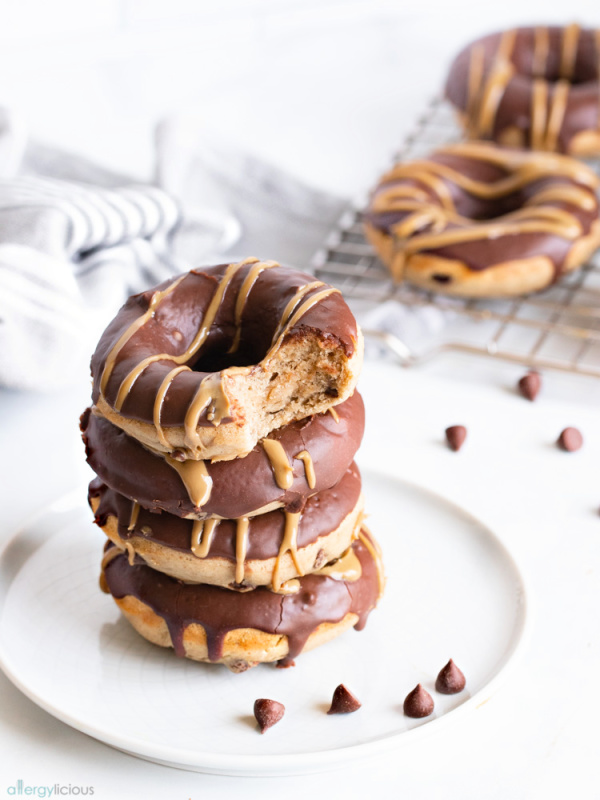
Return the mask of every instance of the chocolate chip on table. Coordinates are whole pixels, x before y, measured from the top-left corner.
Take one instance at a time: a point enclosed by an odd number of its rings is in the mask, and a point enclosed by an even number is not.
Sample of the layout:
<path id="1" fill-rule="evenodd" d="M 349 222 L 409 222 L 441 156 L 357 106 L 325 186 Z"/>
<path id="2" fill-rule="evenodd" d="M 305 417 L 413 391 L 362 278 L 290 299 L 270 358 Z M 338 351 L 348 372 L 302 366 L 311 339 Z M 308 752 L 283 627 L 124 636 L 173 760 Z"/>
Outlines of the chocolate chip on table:
<path id="1" fill-rule="evenodd" d="M 579 450 L 583 444 L 583 438 L 581 433 L 577 428 L 571 427 L 566 427 L 560 434 L 557 443 L 559 447 L 566 451 L 571 452 Z"/>
<path id="2" fill-rule="evenodd" d="M 435 687 L 439 693 L 448 695 L 458 693 L 464 689 L 466 684 L 466 680 L 464 675 L 451 658 L 446 665 L 442 668 L 437 677 Z"/>
<path id="3" fill-rule="evenodd" d="M 339 684 L 334 691 L 330 708 L 327 713 L 330 714 L 350 713 L 354 712 L 360 708 L 362 704 L 360 702 L 343 684 Z"/>
<path id="4" fill-rule="evenodd" d="M 536 371 L 530 371 L 519 380 L 518 387 L 520 394 L 525 398 L 531 401 L 535 400 L 541 388 L 541 376 Z"/>
<path id="5" fill-rule="evenodd" d="M 284 705 L 276 701 L 269 699 L 257 699 L 254 704 L 254 715 L 260 728 L 260 732 L 263 733 L 282 719 L 284 715 L 285 711 Z"/>
<path id="6" fill-rule="evenodd" d="M 461 425 L 455 425 L 447 428 L 445 432 L 446 437 L 449 448 L 454 451 L 458 451 L 462 447 L 467 435 L 467 431 L 465 427 Z"/>
<path id="7" fill-rule="evenodd" d="M 430 694 L 423 688 L 420 683 L 405 697 L 403 708 L 405 715 L 412 718 L 422 718 L 430 715 L 434 709 L 434 701 Z"/>

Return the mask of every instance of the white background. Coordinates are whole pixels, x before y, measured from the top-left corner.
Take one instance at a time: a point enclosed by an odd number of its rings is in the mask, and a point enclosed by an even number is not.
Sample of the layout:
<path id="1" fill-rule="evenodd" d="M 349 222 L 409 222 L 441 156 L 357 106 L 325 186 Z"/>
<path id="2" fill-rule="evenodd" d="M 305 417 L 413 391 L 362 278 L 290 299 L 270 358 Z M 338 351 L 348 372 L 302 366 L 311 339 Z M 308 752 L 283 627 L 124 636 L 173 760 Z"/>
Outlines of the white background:
<path id="1" fill-rule="evenodd" d="M 162 768 L 116 753 L 53 720 L 0 678 L 0 796 L 20 777 L 31 783 L 93 784 L 99 798 L 261 797 L 275 793 L 288 797 L 371 796 L 498 798 L 600 797 L 597 767 L 600 657 L 600 590 L 597 577 L 600 565 L 599 388 L 594 381 L 547 375 L 543 397 L 532 406 L 512 391 L 521 370 L 480 361 L 448 359 L 412 373 L 368 364 L 361 382 L 370 420 L 362 452 L 363 462 L 411 477 L 461 503 L 495 528 L 524 564 L 533 585 L 538 612 L 530 650 L 519 671 L 492 701 L 442 734 L 429 737 L 389 757 L 324 775 L 272 780 L 209 777 Z M 442 3 L 298 1 L 85 0 L 4 0 L 0 6 L 0 102 L 19 110 L 33 136 L 143 178 L 153 175 L 153 123 L 172 112 L 202 117 L 207 129 L 275 162 L 305 180 L 342 196 L 365 191 L 431 94 L 439 90 L 451 55 L 471 37 L 494 28 L 529 22 L 571 22 L 600 27 L 596 3 Z M 75 421 L 88 399 L 87 375 L 79 387 L 63 395 L 39 396 L 0 392 L 0 452 L 2 456 L 0 539 L 6 540 L 20 520 L 86 478 Z M 562 426 L 578 424 L 586 437 L 585 450 L 573 455 L 558 452 L 552 444 Z M 456 457 L 440 444 L 444 427 L 461 422 L 469 427 L 469 445 Z"/>

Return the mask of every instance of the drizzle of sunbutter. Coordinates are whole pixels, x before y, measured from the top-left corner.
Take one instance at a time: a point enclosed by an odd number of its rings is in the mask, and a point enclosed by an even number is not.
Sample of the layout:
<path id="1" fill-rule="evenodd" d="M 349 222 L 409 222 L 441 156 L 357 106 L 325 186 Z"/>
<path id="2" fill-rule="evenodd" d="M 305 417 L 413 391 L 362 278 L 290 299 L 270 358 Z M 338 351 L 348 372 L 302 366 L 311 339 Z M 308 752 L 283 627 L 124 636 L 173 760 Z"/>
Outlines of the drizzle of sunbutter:
<path id="1" fill-rule="evenodd" d="M 163 290 L 154 292 L 151 299 L 147 311 L 135 320 L 123 333 L 109 352 L 106 358 L 100 382 L 101 393 L 104 394 L 109 379 L 111 375 L 117 358 L 120 352 L 132 336 L 153 316 L 162 300 L 174 291 L 181 282 L 186 276 L 186 274 L 180 276 L 176 279 Z"/>
<path id="2" fill-rule="evenodd" d="M 516 39 L 517 31 L 514 29 L 503 32 L 491 69 L 480 93 L 477 113 L 473 115 L 472 125 L 469 134 L 472 138 L 476 138 L 488 136 L 492 133 L 497 112 L 500 102 L 508 84 L 516 71 L 510 60 L 512 55 Z"/>
<path id="3" fill-rule="evenodd" d="M 580 26 L 573 22 L 564 29 L 561 52 L 560 69 L 560 77 L 568 81 L 572 79 L 574 70 L 580 34 Z"/>
<path id="4" fill-rule="evenodd" d="M 151 355 L 139 362 L 124 379 L 120 385 L 114 407 L 116 411 L 120 411 L 130 390 L 137 379 L 150 364 L 158 361 L 165 360 L 181 365 L 195 355 L 204 343 L 220 306 L 226 290 L 234 276 L 241 268 L 249 263 L 255 263 L 258 259 L 251 258 L 237 263 L 233 263 L 228 266 L 212 297 L 203 317 L 202 322 L 192 341 L 183 353 L 176 355 L 171 355 L 163 353 Z M 225 397 L 221 399 L 221 404 L 228 403 Z"/>
<path id="5" fill-rule="evenodd" d="M 206 376 L 200 384 L 188 408 L 184 419 L 185 443 L 188 447 L 195 448 L 199 443 L 199 437 L 197 426 L 201 414 L 208 408 L 207 419 L 215 425 L 219 425 L 224 417 L 228 415 L 230 409 L 229 400 L 223 386 L 223 375 L 219 373 L 214 373 Z"/>
<path id="6" fill-rule="evenodd" d="M 544 145 L 544 149 L 551 151 L 556 150 L 560 131 L 562 127 L 566 111 L 570 86 L 569 80 L 560 80 L 555 85 L 551 103 L 549 108 L 547 128 Z"/>
<path id="7" fill-rule="evenodd" d="M 394 210 L 405 210 L 411 212 L 391 228 L 396 241 L 396 255 L 400 272 L 401 261 L 418 252 L 458 243 L 521 233 L 548 233 L 569 240 L 577 239 L 582 234 L 582 223 L 574 213 L 555 206 L 561 203 L 568 203 L 587 210 L 594 210 L 595 198 L 585 187 L 597 188 L 598 178 L 583 165 L 574 160 L 548 153 L 538 155 L 533 163 L 530 156 L 514 151 L 505 151 L 486 144 L 469 142 L 446 147 L 441 151 L 477 160 L 486 161 L 502 168 L 510 174 L 494 182 L 487 183 L 468 177 L 445 165 L 426 160 L 398 165 L 384 178 L 384 183 L 378 194 L 374 210 L 381 213 Z M 551 177 L 559 180 L 531 197 L 523 207 L 496 219 L 476 223 L 446 209 L 442 209 L 433 202 L 419 202 L 415 193 L 410 201 L 410 187 L 406 187 L 403 197 L 399 202 L 396 187 L 385 182 L 412 179 L 420 181 L 422 176 L 432 173 L 450 184 L 455 184 L 472 195 L 486 199 L 494 199 L 505 196 L 541 179 Z M 561 106 L 555 105 L 550 140 L 560 127 Z M 581 184 L 581 187 L 559 182 L 563 176 Z M 545 140 L 547 134 L 545 130 L 535 135 Z M 430 222 L 430 227 L 420 234 L 426 220 Z"/>
<path id="8" fill-rule="evenodd" d="M 104 553 L 101 563 L 101 568 L 99 580 L 100 590 L 106 594 L 110 593 L 110 591 L 105 578 L 105 570 L 109 563 L 116 557 L 124 553 L 126 551 L 117 546 L 113 546 Z"/>
<path id="9" fill-rule="evenodd" d="M 313 461 L 311 455 L 306 449 L 297 454 L 294 458 L 302 460 L 304 465 L 305 475 L 307 483 L 310 489 L 315 488 L 316 482 L 316 478 Z"/>
<path id="10" fill-rule="evenodd" d="M 168 465 L 177 471 L 186 489 L 190 500 L 195 508 L 199 508 L 209 500 L 211 494 L 213 481 L 208 472 L 205 461 L 188 460 L 180 462 L 166 454 L 165 460 Z"/>
<path id="11" fill-rule="evenodd" d="M 289 301 L 286 306 L 283 312 L 279 323 L 272 338 L 272 346 L 276 343 L 287 324 L 294 310 L 302 298 L 311 291 L 326 284 L 320 281 L 314 281 L 300 287 Z"/>
<path id="12" fill-rule="evenodd" d="M 377 573 L 379 590 L 380 597 L 382 595 L 385 587 L 385 575 L 384 571 L 381 551 L 376 541 L 372 536 L 367 526 L 363 523 L 359 532 L 358 537 L 367 549 L 374 561 L 377 569 Z"/>
<path id="13" fill-rule="evenodd" d="M 468 91 L 466 109 L 466 113 L 469 120 L 473 117 L 480 90 L 484 72 L 485 54 L 485 50 L 482 44 L 478 43 L 471 48 L 470 56 L 468 78 Z"/>
<path id="14" fill-rule="evenodd" d="M 531 114 L 531 147 L 538 150 L 545 149 L 544 146 L 547 122 L 547 108 L 548 84 L 546 80 L 540 78 L 533 81 L 531 101 L 532 101 Z"/>
<path id="15" fill-rule="evenodd" d="M 131 510 L 130 519 L 127 530 L 130 532 L 134 530 L 139 515 L 140 507 L 139 503 L 137 501 L 133 501 Z"/>
<path id="16" fill-rule="evenodd" d="M 248 542 L 249 517 L 241 517 L 236 520 L 236 557 L 235 580 L 236 584 L 243 584 L 245 573 L 245 561 Z"/>
<path id="17" fill-rule="evenodd" d="M 331 415 L 335 421 L 335 422 L 339 424 L 340 420 L 339 414 L 337 410 L 333 407 L 329 407 L 328 411 Z"/>
<path id="18" fill-rule="evenodd" d="M 300 512 L 295 513 L 285 511 L 285 524 L 283 537 L 278 554 L 276 558 L 271 581 L 273 591 L 279 592 L 282 585 L 280 578 L 280 563 L 283 556 L 289 552 L 299 576 L 305 574 L 298 563 L 297 554 L 297 536 L 299 521 L 301 516 Z"/>
<path id="19" fill-rule="evenodd" d="M 284 595 L 296 594 L 300 588 L 300 581 L 297 579 L 291 579 L 280 584 L 279 588 L 276 592 L 273 589 L 274 593 Z"/>
<path id="20" fill-rule="evenodd" d="M 191 371 L 188 366 L 184 365 L 176 367 L 167 374 L 163 380 L 157 392 L 153 407 L 153 420 L 158 438 L 161 444 L 168 449 L 170 445 L 164 434 L 161 423 L 161 413 L 166 394 L 174 379 L 177 375 L 184 371 Z"/>
<path id="21" fill-rule="evenodd" d="M 133 566 L 135 562 L 135 554 L 136 556 L 135 550 L 133 546 L 130 542 L 124 542 L 125 548 L 127 552 L 128 556 L 128 562 L 130 566 Z"/>
<path id="22" fill-rule="evenodd" d="M 262 363 L 266 365 L 278 350 L 286 335 L 311 308 L 329 296 L 335 293 L 341 293 L 339 289 L 331 287 L 325 289 L 312 295 L 300 305 L 290 318 L 278 337 L 270 349 Z"/>
<path id="23" fill-rule="evenodd" d="M 533 56 L 532 73 L 535 78 L 544 78 L 546 72 L 550 41 L 549 36 L 548 28 L 539 26 L 534 29 L 534 49 Z"/>
<path id="24" fill-rule="evenodd" d="M 285 490 L 290 488 L 294 480 L 293 471 L 286 452 L 282 445 L 278 440 L 265 438 L 261 442 L 263 448 L 268 458 L 272 468 L 276 484 L 280 489 Z"/>
<path id="25" fill-rule="evenodd" d="M 356 582 L 362 576 L 362 569 L 360 561 L 351 546 L 336 560 L 314 572 L 313 574 L 317 575 L 330 577 L 334 579 L 349 582 Z"/>
<path id="26" fill-rule="evenodd" d="M 232 344 L 228 351 L 229 355 L 238 351 L 241 336 L 241 320 L 248 296 L 252 288 L 263 271 L 280 265 L 274 261 L 257 262 L 249 271 L 241 286 L 237 296 L 235 308 L 235 325 L 236 329 Z"/>
<path id="27" fill-rule="evenodd" d="M 213 537 L 220 520 L 216 518 L 211 518 L 204 520 L 194 520 L 192 528 L 191 541 L 191 550 L 196 557 L 201 558 L 205 558 L 209 553 Z"/>

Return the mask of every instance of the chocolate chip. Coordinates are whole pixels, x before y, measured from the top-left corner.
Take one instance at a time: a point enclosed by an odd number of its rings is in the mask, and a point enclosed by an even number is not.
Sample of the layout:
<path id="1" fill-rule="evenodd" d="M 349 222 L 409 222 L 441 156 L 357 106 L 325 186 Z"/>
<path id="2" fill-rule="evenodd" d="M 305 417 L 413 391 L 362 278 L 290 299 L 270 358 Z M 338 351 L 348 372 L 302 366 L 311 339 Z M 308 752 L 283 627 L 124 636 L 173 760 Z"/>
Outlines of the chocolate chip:
<path id="1" fill-rule="evenodd" d="M 285 711 L 284 705 L 276 701 L 269 699 L 257 699 L 254 704 L 254 715 L 260 728 L 260 732 L 263 733 L 282 719 L 284 715 Z"/>
<path id="2" fill-rule="evenodd" d="M 581 433 L 577 428 L 571 427 L 566 427 L 560 434 L 557 443 L 559 447 L 566 451 L 571 452 L 579 450 L 583 444 L 583 438 Z"/>
<path id="3" fill-rule="evenodd" d="M 186 460 L 186 455 L 184 451 L 180 449 L 176 449 L 172 451 L 171 456 L 174 459 L 180 462 L 185 462 Z"/>
<path id="4" fill-rule="evenodd" d="M 449 426 L 445 431 L 447 442 L 451 450 L 457 451 L 462 447 L 467 435 L 467 431 L 465 427 L 461 425 Z"/>
<path id="5" fill-rule="evenodd" d="M 434 709 L 434 702 L 430 694 L 423 688 L 420 683 L 405 697 L 403 708 L 405 715 L 412 718 L 422 718 L 430 715 Z"/>
<path id="6" fill-rule="evenodd" d="M 335 688 L 332 698 L 331 706 L 327 713 L 330 714 L 353 713 L 361 707 L 361 703 L 342 683 Z"/>
<path id="7" fill-rule="evenodd" d="M 458 693 L 462 691 L 466 685 L 466 681 L 463 673 L 455 664 L 451 658 L 448 663 L 442 668 L 437 677 L 435 687 L 439 693 L 448 695 Z"/>
<path id="8" fill-rule="evenodd" d="M 432 279 L 438 283 L 442 284 L 446 284 L 450 283 L 452 279 L 451 276 L 443 274 L 433 274 Z"/>
<path id="9" fill-rule="evenodd" d="M 318 552 L 313 565 L 313 569 L 316 571 L 325 565 L 327 558 L 324 550 L 320 549 Z"/>
<path id="10" fill-rule="evenodd" d="M 518 381 L 518 389 L 523 397 L 531 401 L 535 400 L 541 388 L 541 376 L 536 371 L 530 371 Z"/>

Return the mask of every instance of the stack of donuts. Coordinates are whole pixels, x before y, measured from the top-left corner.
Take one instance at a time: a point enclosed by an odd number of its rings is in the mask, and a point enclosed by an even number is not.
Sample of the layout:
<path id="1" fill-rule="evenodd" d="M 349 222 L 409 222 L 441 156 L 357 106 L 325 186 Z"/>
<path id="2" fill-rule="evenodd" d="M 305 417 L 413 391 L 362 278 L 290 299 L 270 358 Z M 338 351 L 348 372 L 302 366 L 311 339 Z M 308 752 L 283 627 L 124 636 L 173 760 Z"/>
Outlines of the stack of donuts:
<path id="1" fill-rule="evenodd" d="M 364 525 L 361 478 L 353 459 L 364 432 L 364 407 L 355 387 L 362 361 L 362 334 L 339 292 L 307 275 L 271 262 L 251 260 L 194 270 L 129 299 L 103 334 L 92 359 L 93 406 L 82 415 L 81 426 L 88 461 L 98 477 L 89 485 L 89 500 L 97 523 L 107 535 L 101 570 L 101 588 L 112 595 L 124 616 L 143 637 L 193 660 L 223 663 L 237 673 L 264 661 L 288 666 L 299 653 L 325 642 L 352 626 L 361 629 L 384 589 L 379 547 Z"/>
<path id="2" fill-rule="evenodd" d="M 594 171 L 571 156 L 600 156 L 600 31 L 584 30 L 573 24 L 563 28 L 542 26 L 509 30 L 484 37 L 466 47 L 453 62 L 446 85 L 446 96 L 456 109 L 469 141 L 441 148 L 426 159 L 396 165 L 377 185 L 365 215 L 365 234 L 396 280 L 406 280 L 431 291 L 467 297 L 510 297 L 537 291 L 555 283 L 563 274 L 581 266 L 600 245 L 600 215 L 597 194 L 600 183 Z"/>

